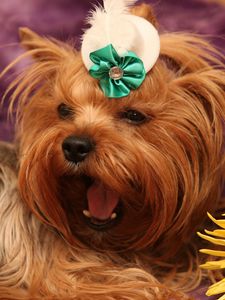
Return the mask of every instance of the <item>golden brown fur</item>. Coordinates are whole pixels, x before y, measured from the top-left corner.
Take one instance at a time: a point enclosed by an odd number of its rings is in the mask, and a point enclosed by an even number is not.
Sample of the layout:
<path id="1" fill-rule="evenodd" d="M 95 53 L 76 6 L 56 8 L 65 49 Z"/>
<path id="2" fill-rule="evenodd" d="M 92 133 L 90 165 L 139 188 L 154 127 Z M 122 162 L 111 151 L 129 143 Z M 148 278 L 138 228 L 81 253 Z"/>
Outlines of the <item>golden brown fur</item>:
<path id="1" fill-rule="evenodd" d="M 0 299 L 47 299 L 106 300 L 119 299 L 123 300 L 166 299 L 188 299 L 186 292 L 199 284 L 203 275 L 198 268 L 198 257 L 195 231 L 202 228 L 208 211 L 213 212 L 220 207 L 221 192 L 224 171 L 223 128 L 225 118 L 224 67 L 217 58 L 219 54 L 206 42 L 193 35 L 181 34 L 161 34 L 161 55 L 153 69 L 149 72 L 143 85 L 125 98 L 108 100 L 103 95 L 96 80 L 89 76 L 82 62 L 80 55 L 73 47 L 54 40 L 43 38 L 24 28 L 21 32 L 22 44 L 28 51 L 21 57 L 33 56 L 34 60 L 17 79 L 12 82 L 7 93 L 12 90 L 11 111 L 17 101 L 17 142 L 19 146 L 19 196 L 16 191 L 16 175 L 8 165 L 2 163 L 1 169 L 2 193 L 0 200 L 0 218 L 1 222 L 0 239 Z M 106 233 L 99 233 L 87 227 L 81 218 L 86 190 L 81 174 L 99 179 L 122 196 L 125 214 L 120 223 Z M 92 136 L 96 143 L 96 149 L 77 169 L 66 162 L 61 149 L 62 141 L 71 134 Z M 119 118 L 120 113 L 127 107 L 143 112 L 150 117 L 148 122 L 138 126 L 131 125 Z M 63 102 L 72 107 L 76 114 L 72 120 L 60 120 L 57 114 L 57 106 Z M 143 6 L 134 9 L 134 13 L 153 19 L 148 7 Z M 2 75 L 14 66 L 16 60 L 4 71 Z"/>

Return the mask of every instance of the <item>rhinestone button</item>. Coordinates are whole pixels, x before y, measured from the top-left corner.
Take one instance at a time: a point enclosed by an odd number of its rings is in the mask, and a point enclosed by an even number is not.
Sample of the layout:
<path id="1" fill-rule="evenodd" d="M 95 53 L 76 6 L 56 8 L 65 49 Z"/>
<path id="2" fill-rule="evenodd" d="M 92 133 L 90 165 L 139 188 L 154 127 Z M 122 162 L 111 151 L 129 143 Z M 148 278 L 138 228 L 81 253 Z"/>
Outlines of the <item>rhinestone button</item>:
<path id="1" fill-rule="evenodd" d="M 113 80 L 118 80 L 122 78 L 124 73 L 124 72 L 120 67 L 116 66 L 112 67 L 109 71 L 109 74 L 110 78 L 115 79 Z"/>

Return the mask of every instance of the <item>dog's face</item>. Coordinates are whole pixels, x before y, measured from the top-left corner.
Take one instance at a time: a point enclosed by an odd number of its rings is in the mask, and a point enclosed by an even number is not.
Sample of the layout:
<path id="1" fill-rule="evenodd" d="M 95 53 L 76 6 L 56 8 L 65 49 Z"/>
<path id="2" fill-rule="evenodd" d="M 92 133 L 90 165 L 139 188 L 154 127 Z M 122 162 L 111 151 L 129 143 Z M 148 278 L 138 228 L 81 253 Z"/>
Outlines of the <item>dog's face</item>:
<path id="1" fill-rule="evenodd" d="M 155 250 L 173 253 L 168 247 L 173 239 L 175 249 L 187 240 L 197 225 L 201 222 L 206 211 L 212 209 L 219 197 L 222 168 L 221 162 L 223 106 L 221 96 L 224 95 L 220 85 L 220 71 L 213 70 L 205 59 L 199 56 L 205 53 L 200 42 L 185 36 L 165 35 L 162 39 L 161 56 L 140 88 L 134 91 L 127 97 L 119 99 L 107 99 L 99 88 L 97 81 L 90 76 L 83 66 L 80 54 L 67 45 L 44 39 L 27 30 L 22 30 L 22 42 L 29 50 L 28 54 L 35 56 L 35 61 L 22 77 L 20 82 L 13 95 L 14 99 L 20 93 L 20 126 L 18 130 L 18 136 L 20 143 L 20 161 L 19 184 L 22 197 L 33 211 L 41 220 L 57 229 L 71 243 L 81 242 L 100 249 L 140 249 L 153 246 Z M 179 49 L 174 49 L 174 43 L 179 43 Z"/>

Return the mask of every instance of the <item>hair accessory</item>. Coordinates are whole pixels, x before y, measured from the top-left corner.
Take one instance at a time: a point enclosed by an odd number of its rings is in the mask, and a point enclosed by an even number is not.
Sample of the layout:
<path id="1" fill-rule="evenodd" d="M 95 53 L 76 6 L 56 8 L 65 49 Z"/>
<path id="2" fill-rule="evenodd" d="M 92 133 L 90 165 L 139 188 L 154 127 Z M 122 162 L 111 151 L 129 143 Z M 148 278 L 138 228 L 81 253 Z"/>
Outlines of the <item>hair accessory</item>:
<path id="1" fill-rule="evenodd" d="M 91 76 L 100 80 L 100 86 L 106 96 L 110 98 L 120 98 L 128 95 L 131 89 L 137 89 L 142 83 L 145 78 L 145 74 L 153 67 L 157 60 L 160 50 L 160 42 L 158 33 L 155 27 L 149 22 L 143 18 L 133 15 L 129 13 L 129 7 L 137 2 L 137 0 L 104 0 L 104 7 L 97 7 L 92 11 L 88 21 L 91 27 L 84 32 L 81 51 L 83 61 Z"/>
<path id="2" fill-rule="evenodd" d="M 112 45 L 111 44 L 90 54 L 90 58 L 95 64 L 90 68 L 89 72 L 91 76 L 100 80 L 100 86 L 106 96 L 110 98 L 118 98 L 126 96 L 129 94 L 131 89 L 135 89 L 140 86 L 145 78 L 145 70 L 142 61 L 131 51 L 127 52 L 124 56 L 120 57 Z"/>

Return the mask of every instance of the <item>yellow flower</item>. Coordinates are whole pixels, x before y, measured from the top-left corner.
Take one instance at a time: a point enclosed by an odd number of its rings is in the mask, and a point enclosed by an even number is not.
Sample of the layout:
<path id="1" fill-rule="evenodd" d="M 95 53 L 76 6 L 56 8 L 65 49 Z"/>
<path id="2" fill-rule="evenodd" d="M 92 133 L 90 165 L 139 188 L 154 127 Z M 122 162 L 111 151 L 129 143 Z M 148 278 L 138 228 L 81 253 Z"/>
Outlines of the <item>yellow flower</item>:
<path id="1" fill-rule="evenodd" d="M 218 220 L 214 218 L 208 213 L 209 218 L 222 229 L 217 229 L 213 231 L 204 230 L 206 234 L 199 233 L 198 231 L 198 235 L 202 238 L 212 243 L 213 244 L 223 246 L 225 247 L 225 219 L 222 219 Z M 223 279 L 218 282 L 210 286 L 206 294 L 208 296 L 210 296 L 217 295 L 225 293 L 225 279 Z M 225 259 L 221 259 L 222 260 L 213 261 L 205 262 L 207 263 L 201 265 L 201 268 L 210 270 L 214 270 L 225 269 Z M 223 257 L 225 258 L 225 249 L 224 251 L 220 251 L 208 249 L 201 249 L 200 252 L 206 254 L 219 257 Z M 219 298 L 217 299 L 220 300 L 225 300 L 225 294 Z M 225 217 L 225 214 L 221 215 Z"/>

